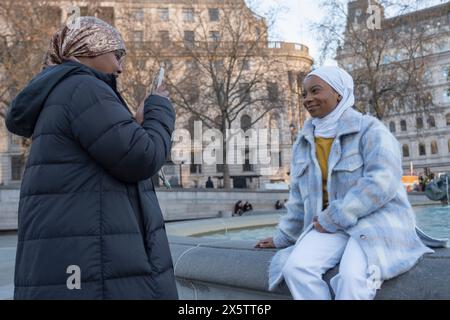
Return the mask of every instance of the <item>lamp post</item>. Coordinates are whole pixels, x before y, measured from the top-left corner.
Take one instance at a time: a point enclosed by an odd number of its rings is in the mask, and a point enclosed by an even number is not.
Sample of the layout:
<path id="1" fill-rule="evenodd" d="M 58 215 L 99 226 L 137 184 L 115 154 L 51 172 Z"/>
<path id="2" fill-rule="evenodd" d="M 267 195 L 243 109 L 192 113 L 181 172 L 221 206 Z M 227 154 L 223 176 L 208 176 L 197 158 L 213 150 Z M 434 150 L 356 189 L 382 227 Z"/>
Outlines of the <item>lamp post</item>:
<path id="1" fill-rule="evenodd" d="M 291 143 L 294 143 L 295 140 L 296 128 L 294 123 L 291 123 L 289 126 L 291 137 Z"/>
<path id="2" fill-rule="evenodd" d="M 183 188 L 182 175 L 182 166 L 184 163 L 184 161 L 181 161 L 179 169 L 180 179 L 180 188 Z"/>

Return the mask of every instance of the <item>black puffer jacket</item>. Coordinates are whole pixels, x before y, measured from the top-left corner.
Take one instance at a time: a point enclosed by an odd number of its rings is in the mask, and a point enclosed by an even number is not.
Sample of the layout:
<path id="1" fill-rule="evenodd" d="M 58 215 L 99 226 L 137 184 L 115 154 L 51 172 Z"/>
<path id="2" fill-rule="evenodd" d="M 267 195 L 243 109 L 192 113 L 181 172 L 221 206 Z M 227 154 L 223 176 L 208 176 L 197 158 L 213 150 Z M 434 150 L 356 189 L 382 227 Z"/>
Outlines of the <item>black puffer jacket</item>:
<path id="1" fill-rule="evenodd" d="M 175 117 L 173 107 L 167 99 L 152 95 L 145 103 L 145 119 L 141 127 L 135 120 L 117 90 L 115 77 L 98 72 L 81 64 L 69 61 L 47 69 L 34 78 L 12 103 L 7 115 L 6 124 L 11 133 L 33 138 L 22 183 L 19 208 L 19 239 L 16 259 L 15 280 L 15 299 L 177 299 L 172 262 L 162 216 L 151 179 L 165 162 L 170 150 Z M 74 265 L 80 267 L 81 289 L 68 289 L 67 283 L 75 284 L 77 273 L 67 268 Z"/>

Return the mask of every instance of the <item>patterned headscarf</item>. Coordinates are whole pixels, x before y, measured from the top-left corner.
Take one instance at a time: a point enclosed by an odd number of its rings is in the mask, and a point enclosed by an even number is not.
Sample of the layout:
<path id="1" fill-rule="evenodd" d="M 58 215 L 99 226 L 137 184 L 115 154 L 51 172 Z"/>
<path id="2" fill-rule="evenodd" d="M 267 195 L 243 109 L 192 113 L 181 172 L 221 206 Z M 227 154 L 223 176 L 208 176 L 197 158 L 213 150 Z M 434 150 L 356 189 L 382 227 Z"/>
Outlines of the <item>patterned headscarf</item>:
<path id="1" fill-rule="evenodd" d="M 114 52 L 118 58 L 122 58 L 126 55 L 126 50 L 124 42 L 119 32 L 113 27 L 107 23 L 95 17 L 80 17 L 73 20 L 71 24 L 67 24 L 52 36 L 49 48 L 44 59 L 44 68 L 54 65 L 60 64 L 65 60 L 78 60 L 74 57 L 95 57 L 110 52 Z"/>

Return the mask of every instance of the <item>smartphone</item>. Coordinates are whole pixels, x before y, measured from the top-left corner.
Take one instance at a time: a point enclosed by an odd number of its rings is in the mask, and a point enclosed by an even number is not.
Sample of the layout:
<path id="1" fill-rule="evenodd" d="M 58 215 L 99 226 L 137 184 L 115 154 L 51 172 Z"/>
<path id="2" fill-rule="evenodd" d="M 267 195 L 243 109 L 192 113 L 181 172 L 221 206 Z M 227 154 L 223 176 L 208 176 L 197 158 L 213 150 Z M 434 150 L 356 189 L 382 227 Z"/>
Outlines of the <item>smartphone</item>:
<path id="1" fill-rule="evenodd" d="M 164 67 L 161 65 L 158 73 L 154 80 L 153 86 L 153 90 L 157 89 L 162 83 L 164 79 L 165 71 Z"/>

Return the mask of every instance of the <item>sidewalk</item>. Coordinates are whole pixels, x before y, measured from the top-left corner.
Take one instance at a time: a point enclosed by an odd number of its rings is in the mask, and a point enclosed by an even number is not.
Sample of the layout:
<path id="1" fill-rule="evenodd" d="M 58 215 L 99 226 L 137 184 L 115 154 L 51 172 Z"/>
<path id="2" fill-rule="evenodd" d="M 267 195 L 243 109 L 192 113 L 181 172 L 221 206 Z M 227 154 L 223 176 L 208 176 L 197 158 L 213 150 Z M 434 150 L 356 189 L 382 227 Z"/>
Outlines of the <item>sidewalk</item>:
<path id="1" fill-rule="evenodd" d="M 14 280 L 14 266 L 16 249 L 17 241 L 17 235 L 13 234 L 4 234 L 0 233 L 0 300 L 8 299 L 12 299 L 13 295 L 14 288 L 13 284 Z"/>

